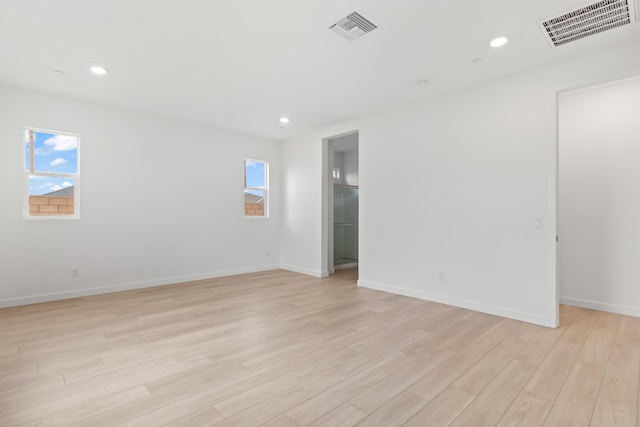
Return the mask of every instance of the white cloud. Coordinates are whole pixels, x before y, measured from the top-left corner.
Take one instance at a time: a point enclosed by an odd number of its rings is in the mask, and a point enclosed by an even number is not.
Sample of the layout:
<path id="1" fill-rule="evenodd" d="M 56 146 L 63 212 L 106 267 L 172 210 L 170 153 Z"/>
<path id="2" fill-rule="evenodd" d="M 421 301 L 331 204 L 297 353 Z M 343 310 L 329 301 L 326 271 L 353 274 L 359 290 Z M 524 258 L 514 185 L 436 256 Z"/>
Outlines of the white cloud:
<path id="1" fill-rule="evenodd" d="M 67 160 L 62 158 L 56 158 L 56 159 L 51 162 L 50 161 L 50 166 L 59 166 L 65 163 L 67 163 Z"/>
<path id="2" fill-rule="evenodd" d="M 78 141 L 77 137 L 65 135 L 56 135 L 44 141 L 44 145 L 52 147 L 53 151 L 67 151 L 76 149 L 78 145 Z"/>
<path id="3" fill-rule="evenodd" d="M 246 167 L 253 167 L 253 168 L 257 167 L 260 162 L 249 160 L 247 160 L 246 163 Z"/>
<path id="4" fill-rule="evenodd" d="M 37 187 L 39 189 L 46 189 L 50 191 L 57 191 L 63 188 L 59 185 L 53 183 L 53 182 L 49 182 Z"/>
<path id="5" fill-rule="evenodd" d="M 30 191 L 33 190 L 37 194 L 46 194 L 65 189 L 74 186 L 73 181 L 65 181 L 61 183 L 58 181 L 49 181 L 40 185 L 36 185 L 30 186 Z"/>

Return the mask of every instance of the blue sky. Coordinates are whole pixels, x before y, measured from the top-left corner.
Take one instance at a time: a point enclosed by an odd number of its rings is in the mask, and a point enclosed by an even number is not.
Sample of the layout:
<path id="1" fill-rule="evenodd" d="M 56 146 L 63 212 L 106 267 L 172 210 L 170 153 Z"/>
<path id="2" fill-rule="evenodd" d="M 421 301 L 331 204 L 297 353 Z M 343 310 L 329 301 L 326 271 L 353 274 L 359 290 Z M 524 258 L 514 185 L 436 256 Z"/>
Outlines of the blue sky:
<path id="1" fill-rule="evenodd" d="M 34 132 L 34 172 L 41 172 L 59 174 L 73 174 L 77 173 L 78 165 L 78 138 L 74 136 L 55 134 L 40 132 Z M 34 195 L 40 195 L 49 193 L 67 187 L 73 186 L 75 182 L 74 178 L 67 177 L 35 176 L 30 174 L 29 181 L 29 194 Z M 25 145 L 25 167 L 28 172 L 30 169 L 30 156 L 29 137 L 27 131 Z"/>
<path id="2" fill-rule="evenodd" d="M 252 161 L 246 160 L 246 187 L 265 187 L 265 168 L 266 164 L 264 162 L 256 161 Z M 264 191 L 259 191 L 251 190 L 250 193 L 262 196 L 264 196 Z"/>

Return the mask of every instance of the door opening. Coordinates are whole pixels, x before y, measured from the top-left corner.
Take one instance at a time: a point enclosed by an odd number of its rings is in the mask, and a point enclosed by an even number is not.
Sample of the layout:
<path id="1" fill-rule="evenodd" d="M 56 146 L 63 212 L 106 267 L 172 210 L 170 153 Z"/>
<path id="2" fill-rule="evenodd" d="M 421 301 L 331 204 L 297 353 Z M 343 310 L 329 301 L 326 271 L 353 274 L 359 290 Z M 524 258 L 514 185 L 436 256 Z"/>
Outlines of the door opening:
<path id="1" fill-rule="evenodd" d="M 637 290 L 640 273 L 636 257 L 640 249 L 640 225 L 637 220 L 640 213 L 640 197 L 633 184 L 640 178 L 637 160 L 640 156 L 640 147 L 637 143 L 637 136 L 640 131 L 636 113 L 640 107 L 640 77 L 636 76 L 609 81 L 562 92 L 559 96 L 558 225 L 559 240 L 557 249 L 558 263 L 557 269 L 559 302 L 563 304 L 627 315 L 640 316 L 640 294 Z"/>
<path id="2" fill-rule="evenodd" d="M 323 240 L 326 244 L 323 253 L 328 274 L 334 273 L 336 269 L 354 268 L 358 266 L 359 254 L 358 246 L 359 236 L 359 135 L 357 131 L 328 138 L 324 141 L 326 145 L 325 177 L 324 181 L 326 189 L 324 202 L 326 217 Z"/>

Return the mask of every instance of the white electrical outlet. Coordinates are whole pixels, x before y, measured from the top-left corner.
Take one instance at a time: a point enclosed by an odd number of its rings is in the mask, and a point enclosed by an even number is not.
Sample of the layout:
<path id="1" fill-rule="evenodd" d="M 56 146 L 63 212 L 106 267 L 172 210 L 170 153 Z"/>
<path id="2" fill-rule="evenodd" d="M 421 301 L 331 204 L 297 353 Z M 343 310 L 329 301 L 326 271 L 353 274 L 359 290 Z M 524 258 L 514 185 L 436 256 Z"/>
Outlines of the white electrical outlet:
<path id="1" fill-rule="evenodd" d="M 445 272 L 440 272 L 439 277 L 440 281 L 443 282 L 445 281 Z"/>
<path id="2" fill-rule="evenodd" d="M 71 277 L 79 277 L 79 268 L 75 267 L 71 269 Z"/>
<path id="3" fill-rule="evenodd" d="M 269 251 L 267 248 L 265 255 L 268 257 L 269 255 Z"/>

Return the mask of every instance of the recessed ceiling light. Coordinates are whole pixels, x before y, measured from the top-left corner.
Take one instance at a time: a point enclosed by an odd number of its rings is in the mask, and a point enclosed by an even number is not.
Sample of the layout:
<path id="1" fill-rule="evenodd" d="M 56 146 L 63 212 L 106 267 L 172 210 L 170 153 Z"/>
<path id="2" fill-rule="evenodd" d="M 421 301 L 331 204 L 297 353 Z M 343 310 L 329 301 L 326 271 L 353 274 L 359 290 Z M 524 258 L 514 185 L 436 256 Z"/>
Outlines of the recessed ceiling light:
<path id="1" fill-rule="evenodd" d="M 482 62 L 483 60 L 483 58 L 479 57 L 475 57 L 477 58 L 472 59 L 472 63 L 476 64 Z"/>
<path id="2" fill-rule="evenodd" d="M 63 75 L 66 73 L 63 70 L 56 69 L 55 68 L 54 73 L 61 75 Z"/>
<path id="3" fill-rule="evenodd" d="M 280 123 L 284 125 L 288 124 L 290 122 L 289 118 L 285 117 L 281 117 L 280 119 Z"/>
<path id="4" fill-rule="evenodd" d="M 504 36 L 500 36 L 495 38 L 490 41 L 490 46 L 494 48 L 502 47 L 508 43 L 508 38 Z"/>
<path id="5" fill-rule="evenodd" d="M 429 80 L 425 79 L 420 79 L 415 82 L 415 84 L 416 86 L 421 87 L 425 87 L 429 85 L 430 84 Z"/>
<path id="6" fill-rule="evenodd" d="M 95 66 L 90 67 L 91 72 L 97 75 L 102 76 L 107 74 L 109 72 L 104 67 L 96 65 L 93 65 Z"/>

